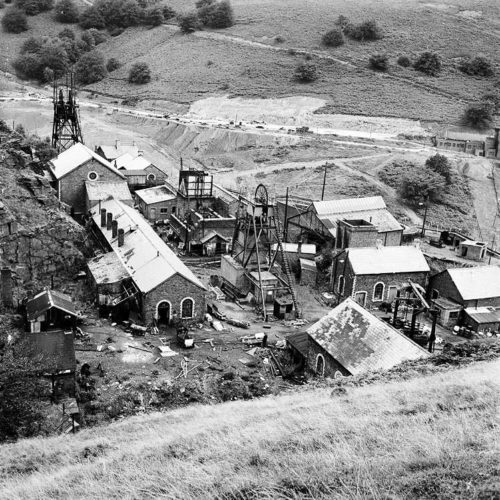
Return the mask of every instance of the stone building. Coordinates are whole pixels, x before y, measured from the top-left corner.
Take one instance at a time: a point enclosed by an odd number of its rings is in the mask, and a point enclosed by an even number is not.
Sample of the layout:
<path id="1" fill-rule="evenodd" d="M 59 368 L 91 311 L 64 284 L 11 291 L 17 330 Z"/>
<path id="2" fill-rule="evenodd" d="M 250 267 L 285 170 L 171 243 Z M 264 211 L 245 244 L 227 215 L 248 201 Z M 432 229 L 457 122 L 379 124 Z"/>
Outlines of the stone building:
<path id="1" fill-rule="evenodd" d="M 299 346 L 293 337 L 290 343 L 300 352 L 307 352 L 306 362 L 310 370 L 321 376 L 338 378 L 342 376 L 355 375 L 380 370 L 387 370 L 404 361 L 424 358 L 428 356 L 427 352 L 403 334 L 385 322 L 376 317 L 351 298 L 347 298 L 320 320 L 307 329 L 307 347 L 302 339 Z"/>
<path id="2" fill-rule="evenodd" d="M 158 220 L 162 220 L 169 219 L 171 215 L 175 215 L 177 208 L 177 195 L 169 186 L 164 185 L 138 190 L 135 194 L 138 206 L 138 208 L 147 220 L 154 222 Z"/>
<path id="3" fill-rule="evenodd" d="M 494 136 L 489 136 L 476 132 L 464 130 L 451 130 L 447 129 L 438 133 L 434 138 L 434 144 L 437 148 L 457 152 L 466 153 L 477 156 L 481 156 L 489 158 L 500 158 L 499 138 L 500 132 L 500 128 L 494 128 Z"/>
<path id="4" fill-rule="evenodd" d="M 127 153 L 115 159 L 112 163 L 114 167 L 118 170 L 126 177 L 129 187 L 134 191 L 162 184 L 169 178 L 168 174 L 163 167 L 155 165 L 141 154 L 139 156 L 133 157 L 130 153 Z"/>
<path id="5" fill-rule="evenodd" d="M 89 229 L 104 250 L 108 252 L 114 252 L 123 267 L 122 272 L 125 277 L 121 282 L 120 294 L 107 296 L 107 305 L 111 308 L 120 307 L 123 315 L 134 314 L 147 324 L 156 319 L 160 325 L 168 325 L 174 320 L 183 320 L 188 322 L 202 320 L 205 313 L 205 297 L 206 289 L 202 282 L 180 260 L 155 232 L 139 212 L 114 198 L 101 203 L 101 208 L 94 207 Z M 96 283 L 104 281 L 101 273 L 96 277 L 95 269 L 88 268 Z M 113 281 L 121 273 L 113 267 Z M 101 265 L 98 272 L 105 271 Z"/>
<path id="6" fill-rule="evenodd" d="M 340 303 L 345 297 L 351 297 L 366 308 L 377 307 L 384 302 L 392 302 L 403 283 L 407 283 L 409 279 L 425 289 L 430 269 L 424 256 L 420 249 L 413 246 L 386 247 L 381 246 L 366 248 L 350 248 L 343 251 L 334 258 L 331 281 L 334 293 Z"/>
<path id="7" fill-rule="evenodd" d="M 139 149 L 135 143 L 129 144 L 122 144 L 120 140 L 116 140 L 114 145 L 98 145 L 95 149 L 96 153 L 109 162 L 114 162 L 118 158 L 128 153 L 132 158 L 138 157 L 140 153 Z"/>
<path id="8" fill-rule="evenodd" d="M 86 197 L 86 202 L 87 212 L 96 205 L 105 200 L 111 197 L 114 197 L 130 206 L 134 205 L 131 193 L 125 180 L 120 181 L 111 181 L 107 182 L 101 181 L 85 181 Z"/>
<path id="9" fill-rule="evenodd" d="M 57 191 L 59 200 L 70 206 L 75 215 L 85 215 L 87 208 L 86 181 L 117 182 L 125 180 L 125 178 L 119 171 L 114 168 L 112 164 L 81 143 L 76 143 L 68 149 L 63 152 L 49 162 L 49 168 L 54 181 L 54 186 Z"/>

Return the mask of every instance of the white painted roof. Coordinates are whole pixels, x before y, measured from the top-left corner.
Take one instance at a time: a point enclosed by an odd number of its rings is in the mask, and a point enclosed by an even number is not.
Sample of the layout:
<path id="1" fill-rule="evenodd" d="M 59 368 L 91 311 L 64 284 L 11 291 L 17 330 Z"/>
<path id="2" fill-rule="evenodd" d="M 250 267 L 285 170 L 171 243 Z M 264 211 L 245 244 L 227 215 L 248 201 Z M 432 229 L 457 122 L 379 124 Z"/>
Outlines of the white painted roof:
<path id="1" fill-rule="evenodd" d="M 353 375 L 379 370 L 387 370 L 404 361 L 424 358 L 429 356 L 426 351 L 400 332 L 376 317 L 351 298 L 347 298 L 346 300 L 333 309 L 325 316 L 308 329 L 307 333 L 336 360 Z"/>
<path id="2" fill-rule="evenodd" d="M 54 176 L 58 180 L 65 176 L 82 165 L 93 159 L 97 161 L 119 175 L 120 177 L 124 177 L 112 164 L 90 149 L 81 143 L 76 143 L 53 159 L 49 163 L 49 167 Z"/>
<path id="3" fill-rule="evenodd" d="M 500 267 L 496 266 L 480 266 L 468 268 L 451 268 L 447 270 L 451 278 L 458 290 L 464 300 L 470 300 L 500 297 Z"/>
<path id="4" fill-rule="evenodd" d="M 88 197 L 90 201 L 102 201 L 107 199 L 112 196 L 122 201 L 132 201 L 132 197 L 127 182 L 125 181 L 86 181 L 85 184 Z"/>
<path id="5" fill-rule="evenodd" d="M 202 283 L 173 252 L 155 232 L 141 214 L 134 209 L 115 199 L 110 199 L 101 203 L 101 207 L 113 214 L 113 219 L 118 221 L 118 229 L 125 229 L 124 245 L 119 248 L 117 238 L 112 238 L 112 231 L 100 226 L 100 213 L 96 206 L 92 211 L 93 220 L 113 249 L 140 290 L 145 293 L 149 292 L 173 276 L 179 274 L 201 288 L 206 289 Z"/>
<path id="6" fill-rule="evenodd" d="M 261 271 L 261 277 L 262 281 L 277 281 L 278 279 L 275 275 L 268 271 Z M 254 271 L 250 272 L 250 274 L 255 280 L 257 283 L 259 280 L 259 275 L 258 271 Z"/>
<path id="7" fill-rule="evenodd" d="M 375 247 L 351 248 L 347 251 L 349 261 L 353 269 L 355 274 L 360 275 L 424 272 L 429 272 L 430 269 L 424 256 L 420 249 L 413 246 L 383 246 L 379 248 Z"/>
<path id="8" fill-rule="evenodd" d="M 301 254 L 307 254 L 316 255 L 316 245 L 312 244 L 302 244 L 301 249 Z M 284 252 L 291 253 L 298 253 L 298 243 L 282 243 L 282 247 Z M 275 243 L 272 248 L 275 252 L 277 249 L 277 243 Z"/>
<path id="9" fill-rule="evenodd" d="M 101 145 L 99 147 L 107 159 L 110 161 L 114 160 L 119 157 L 126 153 L 130 153 L 133 158 L 137 157 L 139 153 L 139 148 L 134 145 L 117 145 L 119 146 L 111 145 Z"/>
<path id="10" fill-rule="evenodd" d="M 166 185 L 162 185 L 156 187 L 148 188 L 136 191 L 135 194 L 136 196 L 147 204 L 152 204 L 161 202 L 171 200 L 176 198 L 176 193 L 172 192 Z"/>
<path id="11" fill-rule="evenodd" d="M 354 198 L 313 202 L 313 205 L 318 215 L 344 214 L 346 213 L 362 211 L 386 209 L 386 205 L 384 199 L 380 196 L 376 196 L 372 197 Z"/>
<path id="12" fill-rule="evenodd" d="M 119 168 L 122 168 L 126 170 L 145 170 L 148 166 L 152 165 L 151 161 L 142 156 L 140 156 L 133 158 L 127 158 L 131 155 L 126 154 L 128 155 L 124 155 L 116 160 L 118 166 L 118 160 L 121 159 Z"/>
<path id="13" fill-rule="evenodd" d="M 130 153 L 125 153 L 114 160 L 113 159 L 113 163 L 117 169 L 125 168 L 125 165 L 134 159 L 134 155 L 133 157 Z"/>

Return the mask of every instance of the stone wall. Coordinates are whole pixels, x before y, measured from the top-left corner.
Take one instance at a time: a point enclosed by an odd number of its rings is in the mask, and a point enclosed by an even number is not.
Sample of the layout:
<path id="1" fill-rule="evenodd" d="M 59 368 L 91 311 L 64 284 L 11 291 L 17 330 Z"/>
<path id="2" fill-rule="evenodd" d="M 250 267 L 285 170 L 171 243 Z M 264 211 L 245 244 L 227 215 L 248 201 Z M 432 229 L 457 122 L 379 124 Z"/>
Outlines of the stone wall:
<path id="1" fill-rule="evenodd" d="M 333 378 L 338 371 L 344 376 L 350 375 L 350 372 L 339 363 L 322 347 L 313 339 L 309 337 L 308 351 L 307 364 L 310 370 L 316 373 L 318 356 L 322 356 L 324 361 L 324 376 Z"/>

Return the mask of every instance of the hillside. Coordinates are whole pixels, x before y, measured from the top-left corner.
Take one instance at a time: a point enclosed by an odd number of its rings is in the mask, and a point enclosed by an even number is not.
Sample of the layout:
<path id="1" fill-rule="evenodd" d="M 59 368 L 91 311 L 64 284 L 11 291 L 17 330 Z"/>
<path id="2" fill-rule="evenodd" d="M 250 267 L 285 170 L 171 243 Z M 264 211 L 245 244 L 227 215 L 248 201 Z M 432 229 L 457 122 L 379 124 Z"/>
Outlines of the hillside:
<path id="1" fill-rule="evenodd" d="M 500 360 L 470 364 L 464 368 L 429 367 L 418 371 L 395 371 L 390 381 L 357 387 L 350 382 L 338 384 L 247 402 L 237 401 L 214 406 L 198 405 L 161 414 L 157 413 L 130 418 L 107 426 L 83 431 L 77 435 L 27 440 L 3 446 L 0 456 L 0 499 L 87 498 L 224 498 L 228 499 L 299 498 L 471 499 L 494 499 L 498 493 L 499 439 L 498 414 L 500 387 Z"/>

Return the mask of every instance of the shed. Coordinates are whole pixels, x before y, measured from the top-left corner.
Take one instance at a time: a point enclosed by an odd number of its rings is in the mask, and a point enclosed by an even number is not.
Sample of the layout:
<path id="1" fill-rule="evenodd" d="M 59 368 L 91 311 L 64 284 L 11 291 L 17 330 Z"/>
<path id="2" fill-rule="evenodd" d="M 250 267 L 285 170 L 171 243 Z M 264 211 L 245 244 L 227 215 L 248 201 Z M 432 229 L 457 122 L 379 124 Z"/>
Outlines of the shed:
<path id="1" fill-rule="evenodd" d="M 274 316 L 279 319 L 292 319 L 293 307 L 293 302 L 291 296 L 283 296 L 281 297 L 276 297 L 274 301 Z"/>
<path id="2" fill-rule="evenodd" d="M 476 332 L 487 333 L 500 333 L 500 308 L 490 307 L 479 307 L 477 308 L 466 308 L 464 311 L 465 315 L 463 323 L 467 327 Z"/>
<path id="3" fill-rule="evenodd" d="M 30 326 L 30 332 L 38 332 L 47 330 L 53 328 L 73 328 L 76 324 L 76 320 L 78 315 L 70 296 L 53 290 L 45 290 L 26 302 L 26 318 Z"/>
<path id="4" fill-rule="evenodd" d="M 443 297 L 433 300 L 433 304 L 439 312 L 438 315 L 438 322 L 443 326 L 451 327 L 456 325 L 459 319 L 460 312 L 462 309 L 461 305 L 451 300 L 449 300 Z"/>

